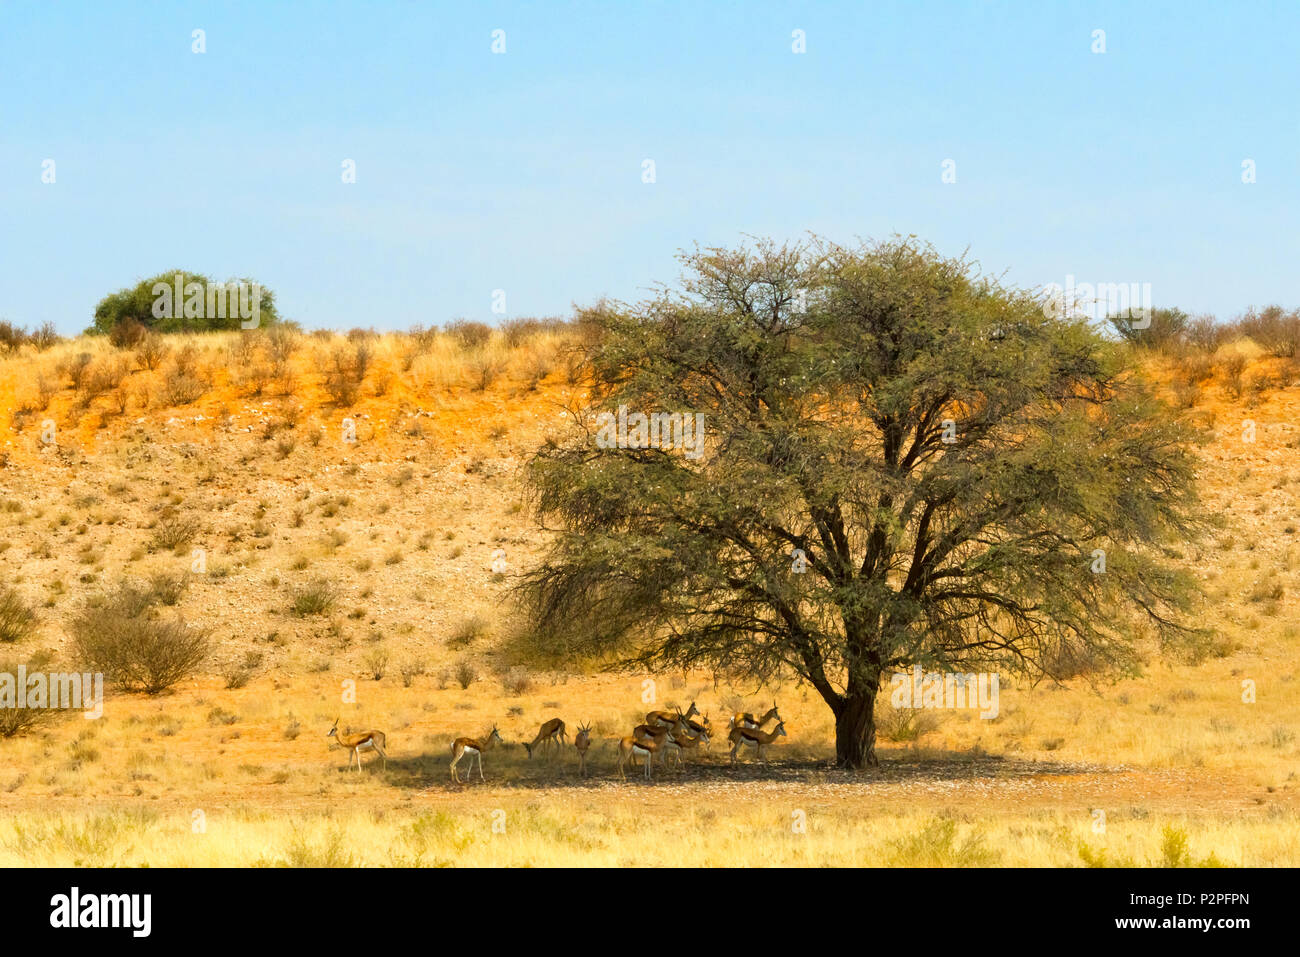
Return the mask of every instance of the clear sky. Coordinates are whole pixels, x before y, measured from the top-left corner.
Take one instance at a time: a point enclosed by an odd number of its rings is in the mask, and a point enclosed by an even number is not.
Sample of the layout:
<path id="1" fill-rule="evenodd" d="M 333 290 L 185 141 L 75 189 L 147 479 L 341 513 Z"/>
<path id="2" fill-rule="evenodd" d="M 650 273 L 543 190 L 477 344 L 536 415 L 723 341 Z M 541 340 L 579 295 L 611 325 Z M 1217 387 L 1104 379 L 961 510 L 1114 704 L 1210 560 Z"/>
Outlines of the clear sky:
<path id="1" fill-rule="evenodd" d="M 1300 305 L 1300 3 L 798 3 L 624 2 L 292 3 L 0 2 L 0 316 L 29 327 L 50 319 L 66 334 L 84 329 L 103 294 L 178 266 L 223 279 L 249 275 L 276 290 L 281 313 L 310 327 L 402 328 L 466 317 L 493 321 L 492 291 L 503 289 L 508 316 L 563 314 L 603 296 L 636 301 L 656 282 L 675 282 L 679 247 L 739 243 L 745 234 L 795 238 L 810 230 L 840 241 L 912 233 L 1025 287 L 1067 282 L 1150 282 L 1154 303 L 1230 316 L 1253 304 Z M 342 162 L 356 161 L 356 183 L 342 183 Z M 193 30 L 205 30 L 206 53 L 192 53 Z M 492 53 L 492 31 L 505 30 L 505 54 Z M 1255 161 L 1257 183 L 1241 182 L 1245 159 Z M 806 53 L 793 53 L 793 30 L 805 31 Z M 42 183 L 44 160 L 55 160 L 55 183 Z M 1105 30 L 1106 53 L 1092 53 L 1096 29 Z M 942 182 L 944 160 L 955 162 L 956 183 Z M 655 183 L 642 182 L 645 159 L 655 162 Z"/>

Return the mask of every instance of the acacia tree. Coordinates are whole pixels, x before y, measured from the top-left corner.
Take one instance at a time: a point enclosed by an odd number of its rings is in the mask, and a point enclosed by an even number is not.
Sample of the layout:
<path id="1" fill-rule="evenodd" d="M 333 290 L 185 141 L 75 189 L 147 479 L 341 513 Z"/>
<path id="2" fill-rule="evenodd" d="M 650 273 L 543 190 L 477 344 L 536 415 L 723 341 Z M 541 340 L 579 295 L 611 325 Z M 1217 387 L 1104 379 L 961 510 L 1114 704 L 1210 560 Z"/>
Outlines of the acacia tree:
<path id="1" fill-rule="evenodd" d="M 1196 633 L 1182 622 L 1193 589 L 1166 546 L 1198 533 L 1191 431 L 1152 398 L 1126 360 L 1127 350 L 1079 320 L 1049 317 L 1041 299 L 982 278 L 966 260 L 945 258 L 908 238 L 850 248 L 815 239 L 806 244 L 684 253 L 684 285 L 633 308 L 605 302 L 579 312 L 590 395 L 572 411 L 573 431 L 538 450 L 527 470 L 538 519 L 553 532 L 547 555 L 520 582 L 542 643 L 642 666 L 702 666 L 763 681 L 793 675 L 811 684 L 835 714 L 837 763 L 853 769 L 876 763 L 874 703 L 883 678 L 911 666 L 1058 676 L 1073 662 L 1132 668 L 1143 636 L 1173 641 Z M 596 412 L 702 412 L 704 441 L 698 449 L 673 448 L 628 428 L 624 447 L 603 447 Z"/>

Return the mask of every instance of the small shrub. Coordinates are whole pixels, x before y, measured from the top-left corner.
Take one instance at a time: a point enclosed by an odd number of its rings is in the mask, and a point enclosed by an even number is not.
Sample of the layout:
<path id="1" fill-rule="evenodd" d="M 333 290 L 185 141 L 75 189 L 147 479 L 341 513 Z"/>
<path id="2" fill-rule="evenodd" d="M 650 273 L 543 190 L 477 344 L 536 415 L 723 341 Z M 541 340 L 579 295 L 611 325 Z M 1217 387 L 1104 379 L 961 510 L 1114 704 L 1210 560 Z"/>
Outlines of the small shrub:
<path id="1" fill-rule="evenodd" d="M 1243 391 L 1243 376 L 1247 363 L 1245 356 L 1235 352 L 1225 358 L 1221 366 L 1225 389 L 1232 398 L 1240 398 Z"/>
<path id="2" fill-rule="evenodd" d="M 489 628 L 487 621 L 481 615 L 475 614 L 462 621 L 453 632 L 449 640 L 452 647 L 465 647 L 488 634 Z"/>
<path id="3" fill-rule="evenodd" d="M 29 636 L 34 632 L 37 621 L 35 612 L 12 587 L 4 586 L 0 588 L 0 642 L 11 643 Z"/>
<path id="4" fill-rule="evenodd" d="M 919 708 L 895 708 L 887 702 L 885 694 L 877 698 L 875 722 L 878 733 L 888 740 L 896 742 L 915 742 L 925 735 L 938 729 L 940 723 L 938 717 L 933 711 Z"/>
<path id="5" fill-rule="evenodd" d="M 513 695 L 518 696 L 528 691 L 532 683 L 531 676 L 527 669 L 521 666 L 517 666 L 510 669 L 502 679 L 503 687 Z"/>
<path id="6" fill-rule="evenodd" d="M 491 327 L 481 322 L 459 319 L 446 324 L 445 331 L 448 335 L 464 347 L 475 348 L 486 344 L 491 337 L 492 333 Z"/>
<path id="7" fill-rule="evenodd" d="M 389 655 L 383 648 L 374 648 L 366 657 L 366 668 L 371 674 L 374 680 L 378 681 L 382 680 L 386 672 L 389 660 Z"/>
<path id="8" fill-rule="evenodd" d="M 400 672 L 403 682 L 404 687 L 411 687 L 416 677 L 422 676 L 425 672 L 425 667 L 422 662 L 414 659 L 409 659 L 400 665 Z"/>
<path id="9" fill-rule="evenodd" d="M 51 708 L 15 707 L 2 707 L 0 711 L 0 739 L 17 737 L 30 733 L 51 722 L 56 718 L 59 712 Z M 12 681 L 16 682 L 20 665 L 24 666 L 30 671 L 37 670 L 44 665 L 40 661 L 0 660 L 0 674 L 13 675 Z"/>
<path id="10" fill-rule="evenodd" d="M 177 574 L 164 572 L 159 572 L 150 576 L 150 594 L 153 600 L 163 605 L 174 606 L 178 603 L 189 583 L 189 577 L 188 573 Z"/>
<path id="11" fill-rule="evenodd" d="M 154 530 L 151 542 L 153 548 L 176 552 L 191 543 L 201 529 L 201 524 L 198 518 L 169 508 L 163 512 Z"/>
<path id="12" fill-rule="evenodd" d="M 146 592 L 124 584 L 114 592 L 87 603 L 69 625 L 75 657 L 92 671 L 99 672 L 128 689 L 157 694 L 191 674 L 208 655 L 209 643 L 206 631 L 188 628 L 182 618 L 161 619 L 153 616 L 152 597 Z"/>
<path id="13" fill-rule="evenodd" d="M 325 614 L 333 608 L 337 600 L 337 591 L 334 585 L 324 578 L 317 578 L 295 589 L 292 606 L 294 613 L 301 616 Z"/>

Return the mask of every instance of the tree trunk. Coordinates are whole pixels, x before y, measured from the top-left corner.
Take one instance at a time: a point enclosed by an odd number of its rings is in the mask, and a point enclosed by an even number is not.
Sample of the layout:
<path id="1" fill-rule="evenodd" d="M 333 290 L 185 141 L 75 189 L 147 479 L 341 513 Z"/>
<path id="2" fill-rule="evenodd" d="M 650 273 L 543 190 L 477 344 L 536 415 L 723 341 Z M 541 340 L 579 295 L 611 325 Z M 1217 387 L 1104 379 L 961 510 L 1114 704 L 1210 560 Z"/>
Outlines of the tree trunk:
<path id="1" fill-rule="evenodd" d="M 879 765 L 875 751 L 876 733 L 874 719 L 874 704 L 877 690 L 873 689 L 853 689 L 841 698 L 840 706 L 836 713 L 836 750 L 837 766 L 856 770 Z"/>

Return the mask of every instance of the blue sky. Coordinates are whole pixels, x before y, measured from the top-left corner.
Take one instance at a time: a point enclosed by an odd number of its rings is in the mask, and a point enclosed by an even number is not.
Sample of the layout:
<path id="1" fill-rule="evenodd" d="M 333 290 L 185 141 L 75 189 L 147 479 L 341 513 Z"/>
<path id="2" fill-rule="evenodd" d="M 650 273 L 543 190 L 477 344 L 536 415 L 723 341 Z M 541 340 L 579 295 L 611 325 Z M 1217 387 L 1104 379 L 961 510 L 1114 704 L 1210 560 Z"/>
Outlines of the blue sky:
<path id="1" fill-rule="evenodd" d="M 1253 304 L 1300 305 L 1300 55 L 1300 3 L 1279 3 L 581 3 L 0 3 L 0 316 L 29 327 L 50 319 L 66 334 L 84 329 L 103 294 L 177 266 L 223 278 L 251 275 L 276 291 L 281 312 L 309 327 L 402 328 L 466 317 L 493 321 L 492 290 L 505 289 L 507 316 L 556 315 L 604 296 L 633 301 L 680 274 L 673 255 L 681 247 L 738 243 L 747 234 L 795 239 L 810 230 L 840 241 L 912 233 L 1025 287 L 1054 282 L 1150 282 L 1154 302 L 1228 317 Z M 1242 160 L 1255 160 L 1258 182 L 1242 184 Z M 343 160 L 356 161 L 357 183 L 340 182 Z M 208 51 L 191 53 L 191 31 L 202 28 Z M 1092 30 L 1105 29 L 1106 53 L 1092 53 Z M 55 159 L 56 183 L 41 183 L 43 160 Z M 505 30 L 506 53 L 491 53 L 494 29 Z M 805 31 L 807 53 L 791 52 L 794 29 Z M 955 161 L 956 183 L 941 182 L 943 160 Z M 643 160 L 655 161 L 656 183 L 642 183 Z"/>

